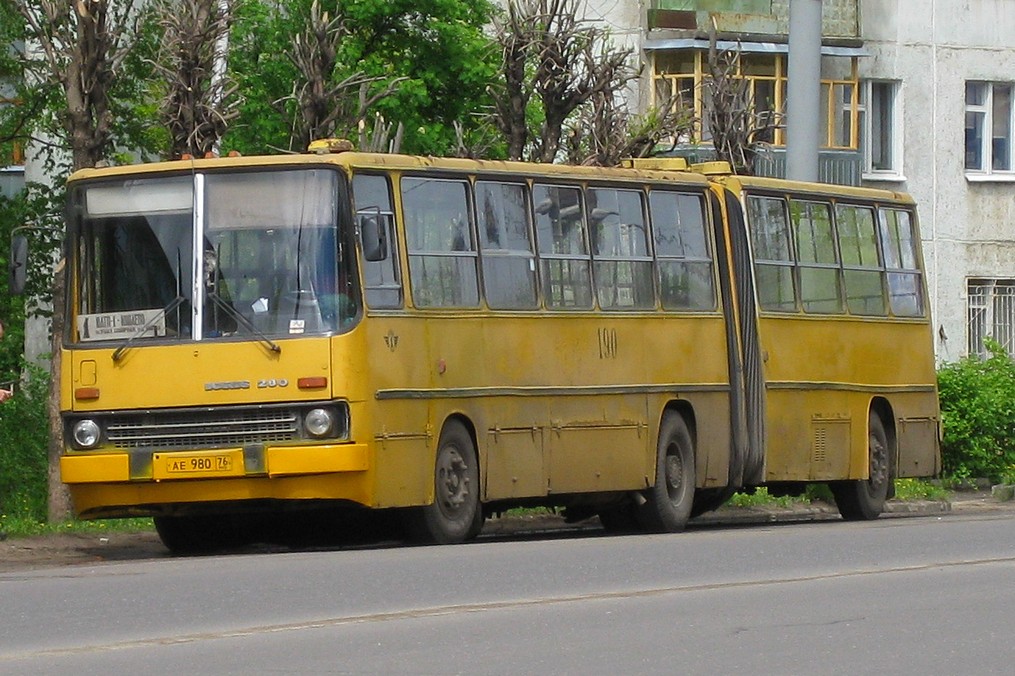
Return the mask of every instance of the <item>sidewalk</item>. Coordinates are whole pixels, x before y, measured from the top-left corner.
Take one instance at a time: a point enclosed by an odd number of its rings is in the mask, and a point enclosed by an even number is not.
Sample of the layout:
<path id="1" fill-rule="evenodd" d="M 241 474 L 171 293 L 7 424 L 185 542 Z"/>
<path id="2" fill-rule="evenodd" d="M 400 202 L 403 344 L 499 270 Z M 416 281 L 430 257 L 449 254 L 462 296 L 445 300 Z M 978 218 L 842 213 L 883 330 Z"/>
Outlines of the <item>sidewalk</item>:
<path id="1" fill-rule="evenodd" d="M 134 532 L 113 532 L 104 533 L 64 533 L 0 540 L 0 573 L 44 567 L 105 562 L 164 558 L 170 556 L 154 531 Z M 839 515 L 833 504 L 813 503 L 781 507 L 761 507 L 741 508 L 726 506 L 692 520 L 689 528 L 729 525 L 742 525 L 839 520 Z M 890 501 L 882 518 L 926 515 L 966 515 L 993 514 L 1015 518 L 1015 501 L 1001 502 L 994 498 L 989 489 L 954 493 L 945 501 Z M 594 518 L 578 523 L 566 523 L 562 515 L 546 513 L 489 519 L 483 528 L 482 537 L 496 537 L 573 532 L 602 532 L 598 519 Z"/>
<path id="2" fill-rule="evenodd" d="M 998 512 L 1015 513 L 1015 501 L 1002 502 L 995 499 L 988 489 L 953 492 L 947 499 L 937 500 L 888 501 L 881 518 L 942 514 L 961 512 L 975 513 Z M 741 524 L 777 522 L 836 520 L 840 518 L 837 508 L 831 504 L 816 502 L 808 504 L 799 504 L 788 507 L 760 507 L 740 508 L 725 506 L 716 511 L 702 515 L 693 520 L 692 524 Z"/>
<path id="3" fill-rule="evenodd" d="M 775 506 L 735 507 L 727 505 L 692 519 L 688 527 L 724 525 L 740 525 L 837 520 L 841 518 L 836 507 L 832 504 L 820 502 L 798 503 L 787 507 Z M 1005 512 L 1015 515 L 1015 501 L 1001 502 L 992 497 L 990 489 L 954 492 L 945 500 L 889 501 L 881 518 L 943 514 L 962 512 L 973 513 Z M 597 530 L 601 527 L 596 518 L 578 523 L 566 523 L 563 516 L 555 514 L 537 514 L 533 515 L 502 517 L 488 520 L 483 530 L 483 535 L 503 535 L 524 532 L 554 531 L 562 529 Z"/>

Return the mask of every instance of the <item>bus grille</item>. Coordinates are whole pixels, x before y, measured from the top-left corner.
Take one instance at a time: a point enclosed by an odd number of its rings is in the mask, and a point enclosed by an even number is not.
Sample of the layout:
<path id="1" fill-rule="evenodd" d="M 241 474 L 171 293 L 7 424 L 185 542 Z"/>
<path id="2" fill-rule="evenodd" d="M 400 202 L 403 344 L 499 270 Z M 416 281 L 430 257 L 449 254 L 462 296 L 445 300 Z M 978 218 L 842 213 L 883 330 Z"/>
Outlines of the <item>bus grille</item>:
<path id="1" fill-rule="evenodd" d="M 107 421 L 106 439 L 116 448 L 202 448 L 233 447 L 242 445 L 293 440 L 297 438 L 299 416 L 295 409 L 274 409 L 218 410 L 165 413 L 154 411 L 139 415 L 118 415 Z"/>

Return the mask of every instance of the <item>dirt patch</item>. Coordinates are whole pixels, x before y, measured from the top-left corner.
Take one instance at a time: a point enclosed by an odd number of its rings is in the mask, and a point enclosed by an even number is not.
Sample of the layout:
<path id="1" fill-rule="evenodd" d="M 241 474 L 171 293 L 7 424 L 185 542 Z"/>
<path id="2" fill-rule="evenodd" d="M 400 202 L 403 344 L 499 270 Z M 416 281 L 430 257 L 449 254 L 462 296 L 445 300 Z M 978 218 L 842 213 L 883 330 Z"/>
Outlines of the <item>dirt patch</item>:
<path id="1" fill-rule="evenodd" d="M 21 538 L 10 538 L 0 541 L 0 573 L 46 567 L 102 563 L 107 561 L 130 560 L 168 557 L 169 553 L 154 532 L 110 532 L 106 533 L 67 533 L 51 534 Z"/>

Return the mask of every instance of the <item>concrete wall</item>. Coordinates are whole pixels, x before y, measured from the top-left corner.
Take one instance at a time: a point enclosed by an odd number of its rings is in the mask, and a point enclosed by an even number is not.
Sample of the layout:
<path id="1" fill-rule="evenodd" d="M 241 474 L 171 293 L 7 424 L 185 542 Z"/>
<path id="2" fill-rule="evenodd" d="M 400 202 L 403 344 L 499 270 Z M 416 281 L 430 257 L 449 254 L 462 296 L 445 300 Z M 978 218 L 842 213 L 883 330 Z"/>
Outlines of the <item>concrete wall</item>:
<path id="1" fill-rule="evenodd" d="M 872 185 L 909 191 L 919 201 L 933 317 L 938 328 L 937 351 L 939 360 L 950 361 L 965 355 L 967 346 L 966 280 L 971 277 L 1015 278 L 1015 177 L 993 177 L 988 181 L 969 181 L 964 172 L 965 81 L 1015 81 L 1015 3 L 1011 0 L 861 0 L 861 24 L 865 45 L 872 57 L 860 59 L 860 77 L 901 80 L 902 84 L 903 136 L 903 180 L 868 182 Z"/>

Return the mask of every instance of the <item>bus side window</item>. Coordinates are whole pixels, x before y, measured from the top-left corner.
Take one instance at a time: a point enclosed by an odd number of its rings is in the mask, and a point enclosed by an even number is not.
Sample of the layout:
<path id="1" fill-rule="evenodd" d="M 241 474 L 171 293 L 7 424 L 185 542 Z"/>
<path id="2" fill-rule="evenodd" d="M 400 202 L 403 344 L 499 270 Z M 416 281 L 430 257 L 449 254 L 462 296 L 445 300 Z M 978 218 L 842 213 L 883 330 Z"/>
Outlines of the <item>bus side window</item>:
<path id="1" fill-rule="evenodd" d="M 692 311 L 715 310 L 716 304 L 712 260 L 705 228 L 704 202 L 701 196 L 654 189 L 650 194 L 649 200 L 662 307 L 666 310 L 688 310 Z"/>
<path id="2" fill-rule="evenodd" d="M 481 248 L 484 291 L 487 303 L 492 309 L 531 309 L 537 307 L 536 269 L 532 243 L 529 211 L 527 206 L 525 185 L 477 181 L 475 187 L 478 227 Z"/>
<path id="3" fill-rule="evenodd" d="M 642 192 L 634 190 L 620 190 L 609 188 L 592 188 L 586 192 L 589 203 L 589 224 L 594 262 L 594 275 L 599 306 L 607 310 L 646 309 L 655 307 L 652 261 L 649 253 L 647 228 Z"/>
<path id="4" fill-rule="evenodd" d="M 792 199 L 789 203 L 790 213 L 796 237 L 800 297 L 803 310 L 810 313 L 837 314 L 844 312 L 840 289 L 840 276 L 835 237 L 833 233 L 830 204 L 826 202 Z"/>
<path id="5" fill-rule="evenodd" d="M 873 316 L 886 315 L 886 310 L 883 283 L 883 270 L 879 261 L 874 211 L 871 207 L 838 203 L 835 208 L 835 218 L 844 273 L 844 282 L 847 308 L 850 314 Z"/>
<path id="6" fill-rule="evenodd" d="M 358 222 L 360 218 L 375 219 L 373 224 L 378 230 L 376 237 L 383 240 L 386 244 L 385 250 L 378 252 L 368 258 L 364 255 L 363 268 L 366 304 L 372 308 L 398 308 L 402 306 L 403 298 L 399 267 L 397 240 L 394 236 L 394 218 L 390 190 L 386 176 L 357 174 L 353 179 L 353 198 Z"/>
<path id="7" fill-rule="evenodd" d="M 468 193 L 468 185 L 465 181 L 403 177 L 400 184 L 406 236 L 413 303 L 418 307 L 476 307 L 479 302 L 477 261 L 478 257 L 472 233 Z"/>
<path id="8" fill-rule="evenodd" d="M 790 233 L 784 200 L 780 198 L 749 196 L 747 200 L 747 209 L 753 248 L 757 292 L 761 309 L 793 312 L 797 310 L 793 271 L 794 267 Z"/>
<path id="9" fill-rule="evenodd" d="M 546 306 L 553 309 L 591 309 L 593 305 L 592 298 L 590 260 L 585 235 L 585 220 L 580 188 L 570 186 L 556 186 L 537 184 L 533 186 L 533 205 L 538 248 L 540 256 L 540 275 Z"/>
<path id="10" fill-rule="evenodd" d="M 915 234 L 910 212 L 899 209 L 891 209 L 881 208 L 880 213 L 880 230 L 887 274 L 890 307 L 893 314 L 906 317 L 920 317 L 924 315 L 924 304 L 921 275 L 918 265 Z"/>

